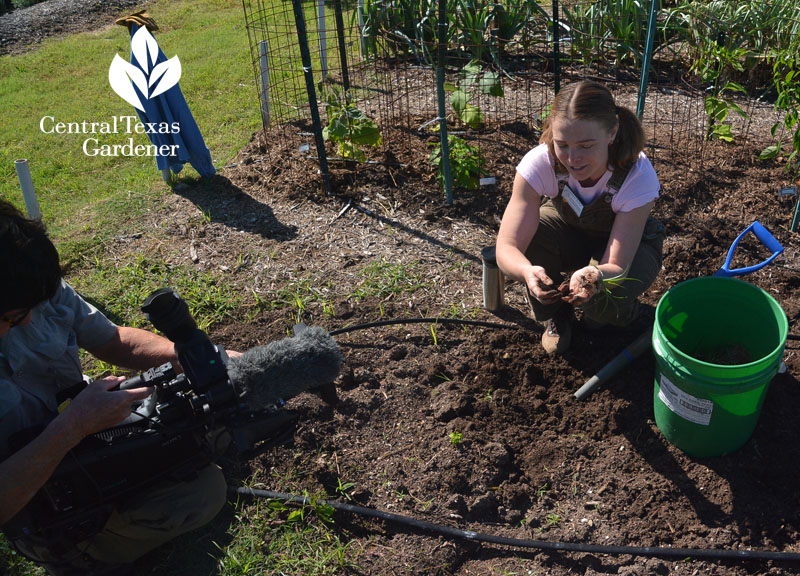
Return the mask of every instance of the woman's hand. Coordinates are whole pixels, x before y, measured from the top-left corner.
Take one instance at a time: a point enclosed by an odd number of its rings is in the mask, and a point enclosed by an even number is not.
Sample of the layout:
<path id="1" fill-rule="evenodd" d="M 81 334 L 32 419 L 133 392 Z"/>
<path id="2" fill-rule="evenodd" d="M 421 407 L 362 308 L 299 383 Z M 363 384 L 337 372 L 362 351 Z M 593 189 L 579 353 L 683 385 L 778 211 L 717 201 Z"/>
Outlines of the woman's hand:
<path id="1" fill-rule="evenodd" d="M 567 295 L 563 297 L 563 300 L 574 306 L 580 306 L 602 291 L 603 275 L 599 268 L 595 266 L 588 266 L 575 271 L 569 281 L 569 291 Z"/>
<path id="2" fill-rule="evenodd" d="M 524 276 L 526 284 L 532 296 L 544 305 L 549 305 L 554 303 L 561 299 L 562 295 L 558 290 L 553 281 L 541 266 L 532 265 L 524 270 Z"/>

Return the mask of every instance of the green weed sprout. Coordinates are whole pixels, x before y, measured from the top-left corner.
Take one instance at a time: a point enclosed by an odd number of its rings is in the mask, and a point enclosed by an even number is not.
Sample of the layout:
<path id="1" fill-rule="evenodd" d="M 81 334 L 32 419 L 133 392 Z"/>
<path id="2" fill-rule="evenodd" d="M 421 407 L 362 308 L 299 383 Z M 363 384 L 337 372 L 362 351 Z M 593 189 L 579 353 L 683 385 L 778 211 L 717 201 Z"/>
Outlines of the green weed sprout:
<path id="1" fill-rule="evenodd" d="M 455 446 L 459 445 L 463 438 L 463 434 L 457 431 L 453 431 L 448 434 L 449 441 Z"/>

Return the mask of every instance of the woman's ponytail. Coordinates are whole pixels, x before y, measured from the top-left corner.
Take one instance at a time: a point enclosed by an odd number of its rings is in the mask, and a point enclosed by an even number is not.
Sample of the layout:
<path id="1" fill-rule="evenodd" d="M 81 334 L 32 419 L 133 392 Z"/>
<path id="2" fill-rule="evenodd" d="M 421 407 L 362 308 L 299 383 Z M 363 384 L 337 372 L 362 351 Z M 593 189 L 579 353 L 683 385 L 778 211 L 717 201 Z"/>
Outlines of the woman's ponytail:
<path id="1" fill-rule="evenodd" d="M 614 168 L 629 169 L 636 161 L 645 144 L 645 138 L 644 131 L 638 118 L 631 110 L 625 107 L 617 106 L 618 131 L 614 140 L 609 147 L 609 162 Z"/>

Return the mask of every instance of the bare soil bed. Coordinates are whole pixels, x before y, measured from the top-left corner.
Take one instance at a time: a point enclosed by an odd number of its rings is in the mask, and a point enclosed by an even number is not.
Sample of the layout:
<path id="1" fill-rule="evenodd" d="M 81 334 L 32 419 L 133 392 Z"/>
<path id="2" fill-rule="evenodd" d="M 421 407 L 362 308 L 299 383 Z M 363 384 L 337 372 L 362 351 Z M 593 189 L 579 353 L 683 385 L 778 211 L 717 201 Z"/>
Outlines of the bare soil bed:
<path id="1" fill-rule="evenodd" d="M 757 218 L 786 248 L 779 260 L 746 279 L 773 295 L 790 318 L 790 335 L 800 334 L 800 235 L 788 230 L 795 198 L 778 195 L 788 182 L 781 163 L 755 160 L 762 143 L 708 144 L 703 160 L 668 154 L 670 134 L 652 136 L 663 193 L 654 211 L 668 229 L 663 272 L 644 297 L 645 314 L 625 331 L 592 333 L 576 325 L 572 349 L 563 357 L 546 357 L 539 344 L 541 327 L 529 318 L 520 285 L 506 286 L 506 308 L 495 315 L 482 309 L 480 249 L 493 243 L 517 163 L 537 135 L 495 127 L 476 135 L 498 184 L 475 191 L 456 190 L 454 206 L 446 205 L 430 164 L 428 136 L 384 129 L 385 152 L 353 171 L 334 163 L 334 196 L 325 194 L 304 145 L 315 148 L 307 126 L 290 126 L 256 136 L 235 162 L 207 181 L 180 185 L 158 213 L 135 215 L 143 233 L 118 237 L 108 248 L 110 257 L 138 252 L 223 275 L 232 286 L 267 302 L 305 291 L 304 309 L 260 306 L 250 322 L 214 326 L 211 339 L 239 351 L 283 338 L 297 319 L 332 330 L 379 320 L 445 317 L 499 322 L 504 329 L 416 322 L 361 329 L 335 336 L 346 358 L 334 406 L 306 393 L 289 403 L 301 415 L 293 445 L 276 448 L 246 465 L 225 463 L 231 484 L 255 478 L 270 490 L 335 494 L 338 483 L 352 483 L 350 502 L 447 526 L 513 538 L 602 545 L 800 552 L 800 394 L 800 349 L 796 338 L 786 342 L 786 371 L 773 379 L 753 438 L 738 452 L 711 459 L 692 459 L 665 440 L 653 419 L 654 356 L 647 352 L 584 401 L 576 401 L 573 392 L 652 323 L 654 307 L 665 292 L 684 280 L 714 274 L 736 235 Z M 800 572 L 797 562 L 702 559 L 601 553 L 552 552 L 471 542 L 339 513 L 334 528 L 350 545 L 355 574 L 567 574 L 788 575 Z M 206 533 L 185 538 L 140 562 L 139 574 L 213 574 L 214 540 L 224 544 L 224 530 L 236 520 L 229 508 Z M 741 246 L 736 265 L 750 265 L 766 256 L 752 239 Z M 369 270 L 383 270 L 390 293 L 365 293 Z M 414 291 L 401 290 L 408 278 L 420 286 Z M 403 280 L 392 286 L 389 272 Z"/>
<path id="2" fill-rule="evenodd" d="M 572 395 L 585 381 L 653 323 L 654 308 L 666 290 L 687 279 L 711 275 L 719 269 L 735 236 L 757 219 L 771 231 L 786 249 L 776 262 L 746 278 L 774 296 L 790 318 L 790 333 L 796 335 L 800 306 L 800 236 L 788 230 L 794 199 L 778 195 L 787 180 L 781 164 L 757 161 L 758 145 L 707 145 L 703 163 L 655 152 L 663 193 L 655 212 L 668 228 L 663 273 L 644 297 L 645 313 L 635 325 L 623 331 L 592 333 L 577 325 L 572 349 L 563 357 L 548 357 L 539 346 L 541 327 L 529 319 L 521 285 L 506 286 L 506 308 L 493 316 L 482 308 L 480 248 L 493 243 L 518 159 L 535 139 L 498 129 L 479 136 L 496 184 L 477 191 L 456 190 L 454 206 L 447 206 L 426 158 L 430 150 L 429 137 L 384 131 L 391 153 L 376 157 L 380 164 L 358 166 L 357 175 L 340 167 L 334 169 L 335 196 L 325 195 L 303 144 L 314 144 L 306 125 L 257 135 L 234 164 L 206 183 L 179 190 L 160 219 L 175 236 L 163 239 L 176 262 L 195 256 L 198 267 L 228 271 L 231 283 L 270 299 L 284 289 L 310 283 L 320 298 L 307 304 L 300 318 L 330 330 L 386 319 L 457 317 L 505 323 L 500 329 L 430 323 L 364 328 L 335 336 L 346 357 L 335 406 L 307 393 L 289 403 L 302 416 L 293 445 L 275 449 L 244 468 L 230 467 L 231 481 L 251 475 L 270 490 L 335 494 L 338 484 L 353 483 L 349 502 L 484 534 L 545 541 L 620 546 L 800 551 L 797 481 L 800 462 L 797 384 L 800 367 L 797 339 L 787 341 L 786 370 L 772 381 L 755 434 L 739 452 L 712 459 L 693 459 L 669 443 L 655 424 L 653 412 L 654 356 L 648 352 L 582 402 Z M 336 528 L 350 544 L 358 574 L 796 574 L 799 566 L 786 561 L 706 560 L 595 553 L 553 552 L 479 544 L 338 513 Z M 257 313 L 253 322 L 216 327 L 211 338 L 239 350 L 283 338 L 299 316 L 284 309 Z M 365 271 L 377 263 L 397 267 L 423 287 L 382 297 L 359 294 L 366 284 Z M 736 267 L 764 260 L 764 250 L 751 235 L 737 250 Z"/>

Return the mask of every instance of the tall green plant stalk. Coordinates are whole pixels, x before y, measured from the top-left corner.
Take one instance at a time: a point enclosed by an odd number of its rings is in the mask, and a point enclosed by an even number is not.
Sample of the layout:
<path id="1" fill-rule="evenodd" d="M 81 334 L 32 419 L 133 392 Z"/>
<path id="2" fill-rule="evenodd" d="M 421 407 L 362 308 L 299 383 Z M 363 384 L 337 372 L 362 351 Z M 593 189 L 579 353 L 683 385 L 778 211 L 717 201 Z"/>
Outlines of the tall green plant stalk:
<path id="1" fill-rule="evenodd" d="M 456 9 L 454 15 L 456 25 L 458 29 L 458 41 L 471 56 L 473 60 L 482 61 L 485 55 L 490 53 L 488 41 L 490 28 L 494 19 L 494 6 L 487 0 L 457 0 Z"/>
<path id="2" fill-rule="evenodd" d="M 610 60 L 617 69 L 627 65 L 640 68 L 645 46 L 650 3 L 639 0 L 600 0 L 592 3 L 578 3 L 573 6 L 564 6 L 564 19 L 569 30 L 573 50 L 585 66 L 593 66 Z M 673 33 L 667 33 L 664 27 L 658 37 L 671 37 Z"/>
<path id="3" fill-rule="evenodd" d="M 471 102 L 476 91 L 499 98 L 504 96 L 499 74 L 490 70 L 484 71 L 480 61 L 473 60 L 463 67 L 459 75 L 459 80 L 457 85 L 450 83 L 443 84 L 445 91 L 451 92 L 450 102 L 459 120 L 470 128 L 480 128 L 483 123 L 483 114 L 479 106 Z"/>
<path id="4" fill-rule="evenodd" d="M 710 94 L 705 98 L 704 105 L 708 117 L 707 140 L 718 139 L 728 142 L 733 140 L 732 129 L 730 125 L 725 123 L 731 109 L 743 118 L 749 118 L 748 114 L 728 95 L 732 92 L 746 93 L 744 87 L 737 83 L 725 80 L 726 74 L 731 70 L 739 72 L 743 71 L 744 50 L 740 48 L 730 48 L 716 44 L 711 44 L 711 49 L 707 59 L 699 60 L 693 69 L 699 73 L 704 83 L 710 83 Z"/>
<path id="5" fill-rule="evenodd" d="M 684 42 L 692 62 L 691 70 L 707 89 L 707 95 L 704 102 L 708 120 L 706 139 L 718 139 L 730 142 L 733 138 L 731 126 L 725 122 L 732 110 L 743 118 L 748 118 L 747 113 L 730 97 L 733 92 L 746 93 L 742 85 L 734 81 L 733 77 L 742 74 L 746 60 L 752 56 L 753 35 L 750 2 L 741 3 L 730 0 L 712 0 L 711 2 L 696 0 L 682 4 L 668 12 L 667 20 L 681 24 Z"/>
<path id="6" fill-rule="evenodd" d="M 772 135 L 777 138 L 776 144 L 765 149 L 761 154 L 761 159 L 768 159 L 777 158 L 782 152 L 783 129 L 789 134 L 791 139 L 791 151 L 787 158 L 786 172 L 791 173 L 794 179 L 800 178 L 800 61 L 797 55 L 800 48 L 800 40 L 795 39 L 796 46 L 784 52 L 773 54 L 773 78 L 775 87 L 778 92 L 775 108 L 784 114 L 783 120 L 774 124 L 772 128 Z"/>

